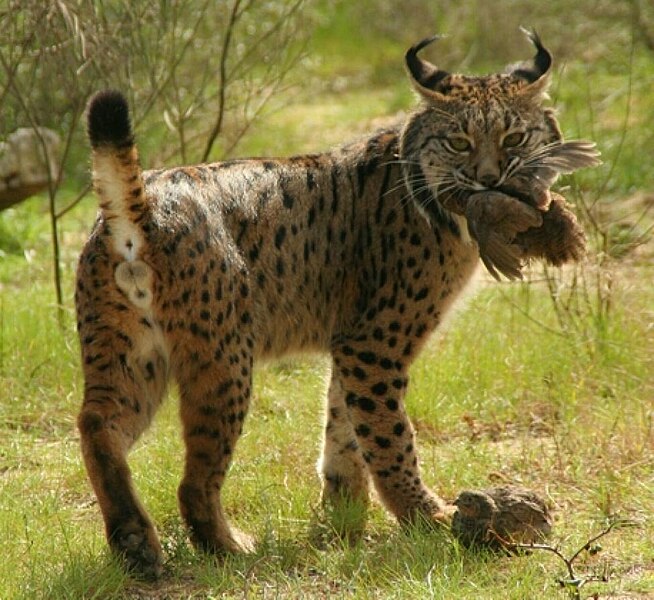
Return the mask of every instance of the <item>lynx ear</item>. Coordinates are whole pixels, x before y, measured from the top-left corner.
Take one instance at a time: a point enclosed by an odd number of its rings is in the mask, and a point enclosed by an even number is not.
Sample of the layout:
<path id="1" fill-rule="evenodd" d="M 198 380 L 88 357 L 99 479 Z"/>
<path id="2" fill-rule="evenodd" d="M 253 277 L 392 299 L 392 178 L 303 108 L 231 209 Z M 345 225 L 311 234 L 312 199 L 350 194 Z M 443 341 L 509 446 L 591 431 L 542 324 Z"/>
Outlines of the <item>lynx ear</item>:
<path id="1" fill-rule="evenodd" d="M 531 61 L 526 62 L 516 65 L 509 70 L 510 74 L 519 79 L 526 80 L 527 84 L 523 89 L 525 94 L 536 96 L 541 96 L 545 94 L 549 84 L 552 62 L 553 62 L 551 53 L 544 47 L 538 35 L 534 30 L 530 31 L 521 27 L 521 30 L 536 47 L 537 53 Z"/>
<path id="2" fill-rule="evenodd" d="M 405 56 L 406 66 L 410 76 L 413 85 L 418 92 L 425 98 L 429 100 L 440 99 L 446 98 L 443 93 L 439 91 L 439 84 L 450 74 L 438 68 L 429 62 L 418 57 L 418 53 L 427 46 L 443 36 L 437 35 L 432 37 L 424 39 L 413 46 L 407 51 Z"/>

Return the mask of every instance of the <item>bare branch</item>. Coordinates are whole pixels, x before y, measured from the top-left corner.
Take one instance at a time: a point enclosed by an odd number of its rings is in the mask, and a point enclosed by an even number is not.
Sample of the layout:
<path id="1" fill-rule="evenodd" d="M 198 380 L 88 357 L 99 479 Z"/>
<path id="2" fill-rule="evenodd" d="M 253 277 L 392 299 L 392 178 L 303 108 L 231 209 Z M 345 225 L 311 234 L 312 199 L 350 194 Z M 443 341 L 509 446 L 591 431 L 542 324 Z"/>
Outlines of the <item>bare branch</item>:
<path id="1" fill-rule="evenodd" d="M 627 1 L 631 8 L 632 25 L 640 38 L 644 44 L 650 51 L 654 52 L 654 29 L 651 23 L 648 23 L 644 14 L 643 11 L 640 0 L 627 0 Z"/>
<path id="2" fill-rule="evenodd" d="M 242 67 L 253 55 L 261 47 L 272 37 L 281 30 L 282 26 L 288 23 L 292 16 L 296 14 L 303 5 L 305 0 L 296 0 L 285 12 L 282 18 L 280 18 L 258 38 L 254 40 L 247 46 L 246 50 L 237 62 L 235 62 L 229 75 L 230 79 L 237 76 Z"/>
<path id="3" fill-rule="evenodd" d="M 568 558 L 557 548 L 548 544 L 541 544 L 531 543 L 527 544 L 515 543 L 502 539 L 498 535 L 498 540 L 502 543 L 505 548 L 511 551 L 522 550 L 532 551 L 537 550 L 549 552 L 557 556 L 565 564 L 568 575 L 568 579 L 558 579 L 560 584 L 570 590 L 573 598 L 576 599 L 580 598 L 579 591 L 586 583 L 597 581 L 605 582 L 608 581 L 608 575 L 599 576 L 592 574 L 588 574 L 580 575 L 575 572 L 574 563 L 584 551 L 592 551 L 593 546 L 598 540 L 607 535 L 615 528 L 619 526 L 623 526 L 630 523 L 623 520 L 612 520 L 606 528 L 592 537 Z"/>
<path id="4" fill-rule="evenodd" d="M 90 183 L 86 185 L 70 203 L 56 214 L 56 218 L 60 219 L 76 206 L 88 195 L 92 188 L 92 186 Z"/>
<path id="5" fill-rule="evenodd" d="M 218 112 L 215 123 L 208 137 L 206 146 L 201 158 L 201 162 L 206 162 L 210 154 L 215 141 L 222 129 L 225 110 L 225 106 L 226 88 L 228 84 L 226 72 L 226 67 L 233 31 L 240 16 L 239 11 L 241 0 L 234 0 L 226 29 L 224 35 L 220 62 L 219 75 L 219 97 Z"/>
<path id="6" fill-rule="evenodd" d="M 280 89 L 294 62 L 290 59 L 304 37 L 297 32 L 298 13 L 302 0 L 262 2 L 255 0 L 233 0 L 228 4 L 202 0 L 180 0 L 176 2 L 134 3 L 127 0 L 97 0 L 91 3 L 74 0 L 10 0 L 8 9 L 0 9 L 4 35 L 0 43 L 0 99 L 7 128 L 23 125 L 56 129 L 65 143 L 59 169 L 53 168 L 48 186 L 55 260 L 55 286 L 60 290 L 57 231 L 61 220 L 89 191 L 88 181 L 76 182 L 81 170 L 72 164 L 72 156 L 78 156 L 77 145 L 86 143 L 79 134 L 81 114 L 92 91 L 109 87 L 125 90 L 132 98 L 135 130 L 152 124 L 155 142 L 149 146 L 171 149 L 186 162 L 194 154 L 207 159 L 226 130 L 230 132 L 225 148 L 236 144 L 262 112 L 264 106 Z M 78 192 L 66 206 L 55 210 L 62 186 L 77 185 Z M 161 115 L 149 116 L 167 109 L 175 138 L 170 145 L 169 134 L 160 128 Z M 226 18 L 223 32 L 215 32 L 214 20 Z M 257 102 L 248 103 L 255 89 Z"/>

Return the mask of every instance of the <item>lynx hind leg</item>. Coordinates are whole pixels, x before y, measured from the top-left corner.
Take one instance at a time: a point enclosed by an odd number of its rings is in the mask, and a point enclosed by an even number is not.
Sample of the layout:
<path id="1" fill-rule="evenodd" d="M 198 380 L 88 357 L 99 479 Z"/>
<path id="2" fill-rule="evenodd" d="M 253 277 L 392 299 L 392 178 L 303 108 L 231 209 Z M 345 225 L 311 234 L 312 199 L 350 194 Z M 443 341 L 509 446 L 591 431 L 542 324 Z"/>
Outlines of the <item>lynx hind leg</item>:
<path id="1" fill-rule="evenodd" d="M 333 368 L 327 396 L 325 423 L 322 454 L 318 464 L 318 468 L 322 479 L 322 500 L 323 514 L 315 530 L 316 542 L 322 544 L 334 539 L 352 541 L 358 539 L 365 526 L 369 503 L 369 474 L 358 444 L 345 401 L 345 392 L 337 369 Z"/>
<path id="2" fill-rule="evenodd" d="M 162 571 L 162 551 L 153 525 L 136 494 L 126 458 L 129 449 L 150 423 L 163 397 L 167 381 L 167 356 L 158 327 L 144 312 L 126 304 L 123 296 L 105 280 L 80 278 L 78 285 L 77 303 L 85 385 L 84 400 L 78 420 L 83 458 L 104 519 L 107 539 L 112 550 L 123 558 L 129 568 L 149 577 L 158 577 Z M 94 281 L 94 289 L 87 289 L 82 281 Z"/>
<path id="3" fill-rule="evenodd" d="M 224 513 L 221 500 L 221 492 L 237 441 L 241 433 L 249 405 L 252 376 L 252 339 L 248 298 L 242 297 L 226 300 L 220 307 L 216 306 L 221 324 L 220 328 L 210 332 L 198 309 L 198 315 L 191 311 L 189 329 L 197 333 L 179 343 L 174 367 L 180 393 L 180 412 L 183 425 L 186 450 L 184 475 L 178 491 L 180 511 L 189 529 L 191 540 L 198 549 L 213 553 L 249 551 L 252 547 L 252 539 L 230 526 Z M 236 289 L 244 290 L 244 285 L 235 285 Z"/>
<path id="4" fill-rule="evenodd" d="M 322 454 L 318 466 L 323 481 L 322 498 L 323 504 L 327 505 L 351 500 L 367 504 L 369 500 L 369 479 L 368 470 L 361 453 L 345 401 L 345 392 L 337 369 L 333 369 L 327 395 L 325 425 Z"/>

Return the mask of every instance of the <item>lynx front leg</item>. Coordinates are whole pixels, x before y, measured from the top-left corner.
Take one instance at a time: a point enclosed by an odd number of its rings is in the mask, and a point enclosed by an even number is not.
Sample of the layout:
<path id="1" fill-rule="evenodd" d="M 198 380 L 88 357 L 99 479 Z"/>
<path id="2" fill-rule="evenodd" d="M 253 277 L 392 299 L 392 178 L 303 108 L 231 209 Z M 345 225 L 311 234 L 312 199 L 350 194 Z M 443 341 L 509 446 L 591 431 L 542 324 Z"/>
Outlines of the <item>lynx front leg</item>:
<path id="1" fill-rule="evenodd" d="M 408 522 L 419 516 L 436 521 L 444 520 L 445 503 L 426 487 L 421 479 L 415 445 L 413 429 L 404 409 L 403 400 L 408 382 L 407 369 L 397 357 L 371 351 L 370 347 L 355 343 L 341 345 L 333 351 L 334 362 L 338 367 L 345 391 L 345 403 L 364 459 L 382 502 L 402 522 Z"/>
<path id="2" fill-rule="evenodd" d="M 347 502 L 352 500 L 367 504 L 369 497 L 369 480 L 368 471 L 360 450 L 345 401 L 345 394 L 338 369 L 334 366 L 327 396 L 326 419 L 323 449 L 319 467 L 323 480 L 322 500 L 326 504 L 337 504 L 344 500 Z"/>
<path id="3" fill-rule="evenodd" d="M 251 542 L 247 536 L 231 528 L 224 514 L 221 503 L 221 491 L 237 440 L 241 433 L 250 397 L 252 359 L 239 350 L 232 349 L 217 352 L 222 357 L 213 367 L 192 373 L 180 379 L 181 410 L 186 448 L 186 462 L 184 476 L 178 492 L 181 513 L 190 531 L 191 540 L 198 549 L 214 553 L 243 551 L 250 548 Z"/>

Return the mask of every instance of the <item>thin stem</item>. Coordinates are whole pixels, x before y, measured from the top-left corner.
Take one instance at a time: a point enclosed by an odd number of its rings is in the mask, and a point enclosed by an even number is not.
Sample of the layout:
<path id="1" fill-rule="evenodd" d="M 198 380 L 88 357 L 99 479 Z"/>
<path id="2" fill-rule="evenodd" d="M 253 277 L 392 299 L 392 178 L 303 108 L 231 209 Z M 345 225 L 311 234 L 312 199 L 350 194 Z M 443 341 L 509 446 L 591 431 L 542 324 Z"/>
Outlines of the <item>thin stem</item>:
<path id="1" fill-rule="evenodd" d="M 568 574 L 568 580 L 561 581 L 562 585 L 574 586 L 570 591 L 575 599 L 580 598 L 580 588 L 590 581 L 608 581 L 608 577 L 604 575 L 600 577 L 591 574 L 580 576 L 575 573 L 574 563 L 584 550 L 589 550 L 594 543 L 611 532 L 614 527 L 621 523 L 620 521 L 612 521 L 606 528 L 588 540 L 575 552 L 568 558 L 557 548 L 547 544 L 542 544 L 532 543 L 528 544 L 520 543 L 514 543 L 503 539 L 498 536 L 496 537 L 507 549 L 512 550 L 522 549 L 525 550 L 540 550 L 549 552 L 554 554 L 565 563 Z"/>
<path id="2" fill-rule="evenodd" d="M 232 35 L 237 21 L 240 16 L 238 11 L 242 0 L 235 0 L 232 8 L 224 36 L 219 67 L 219 97 L 218 112 L 214 126 L 210 132 L 204 152 L 200 162 L 206 162 L 210 154 L 216 139 L 222 130 L 225 111 L 226 89 L 228 84 L 226 72 L 228 58 Z"/>
<path id="3" fill-rule="evenodd" d="M 88 183 L 80 192 L 75 198 L 74 200 L 70 202 L 67 206 L 62 209 L 56 214 L 56 218 L 59 219 L 66 215 L 72 209 L 90 192 L 92 188 L 92 184 Z"/>

